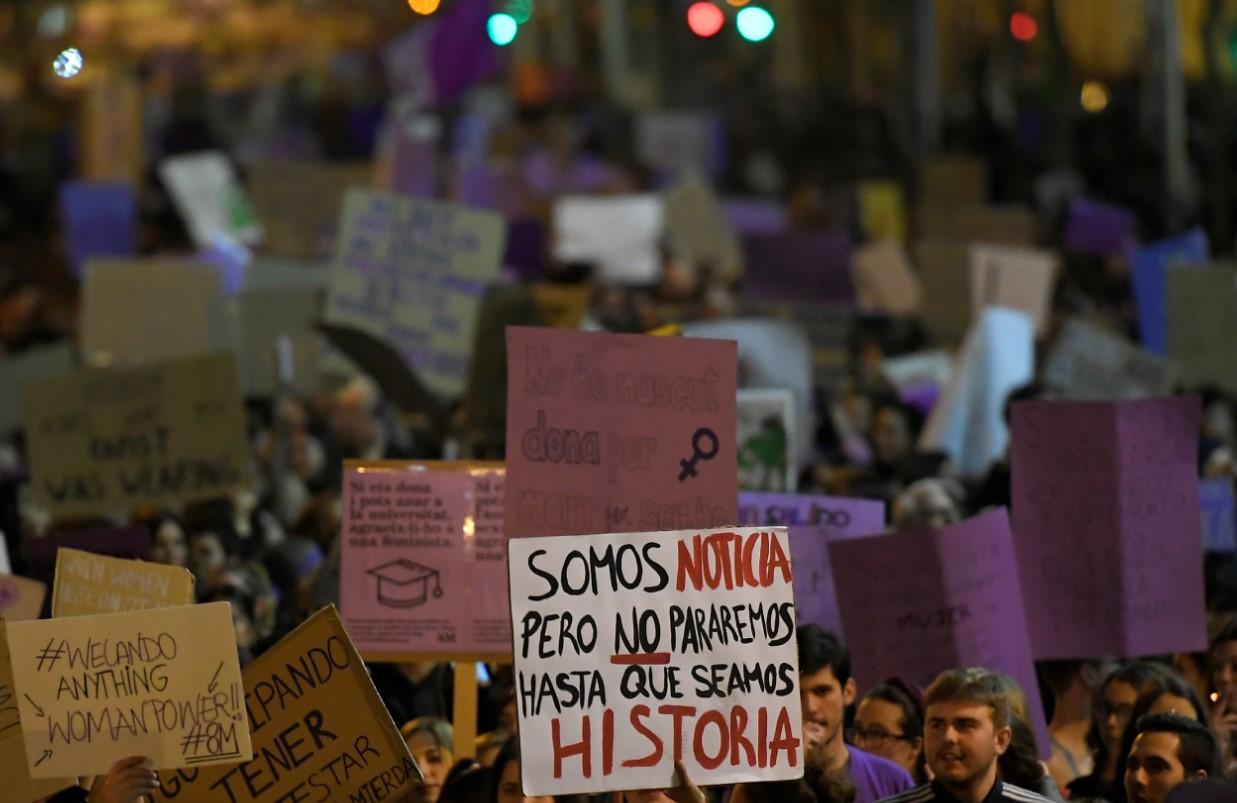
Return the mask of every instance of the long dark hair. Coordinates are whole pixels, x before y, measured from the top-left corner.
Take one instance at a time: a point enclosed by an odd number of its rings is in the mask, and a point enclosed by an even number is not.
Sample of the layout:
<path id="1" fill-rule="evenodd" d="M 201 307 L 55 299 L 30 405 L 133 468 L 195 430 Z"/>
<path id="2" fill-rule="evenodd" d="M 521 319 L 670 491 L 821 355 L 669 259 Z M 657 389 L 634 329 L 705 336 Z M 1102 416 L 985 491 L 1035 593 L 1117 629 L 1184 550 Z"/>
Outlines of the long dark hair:
<path id="1" fill-rule="evenodd" d="M 862 700 L 875 699 L 897 706 L 902 713 L 899 726 L 906 738 L 920 738 L 920 747 L 913 772 L 914 780 L 919 784 L 927 781 L 926 768 L 926 752 L 923 747 L 924 725 L 924 710 L 919 698 L 913 695 L 904 683 L 896 678 L 873 686 L 864 696 Z"/>
<path id="2" fill-rule="evenodd" d="M 1102 780 L 1105 770 L 1116 757 L 1109 755 L 1109 749 L 1104 735 L 1106 726 L 1102 703 L 1104 693 L 1112 683 L 1124 683 L 1134 688 L 1136 695 L 1140 695 L 1158 679 L 1169 671 L 1167 667 L 1150 661 L 1136 660 L 1122 665 L 1108 675 L 1101 685 L 1093 709 L 1092 724 L 1086 736 L 1086 742 L 1092 753 L 1093 759 L 1093 774 Z"/>

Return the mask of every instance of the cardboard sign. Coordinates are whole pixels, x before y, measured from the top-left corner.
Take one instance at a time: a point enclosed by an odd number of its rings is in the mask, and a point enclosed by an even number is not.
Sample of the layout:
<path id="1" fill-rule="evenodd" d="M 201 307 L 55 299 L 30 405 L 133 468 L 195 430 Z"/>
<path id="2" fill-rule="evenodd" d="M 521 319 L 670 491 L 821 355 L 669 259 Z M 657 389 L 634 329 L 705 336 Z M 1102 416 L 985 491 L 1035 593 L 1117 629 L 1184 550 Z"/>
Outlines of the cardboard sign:
<path id="1" fill-rule="evenodd" d="M 10 574 L 2 574 L 0 578 L 0 618 L 9 621 L 22 621 L 39 618 L 46 594 L 46 585 L 39 581 Z"/>
<path id="2" fill-rule="evenodd" d="M 84 516 L 130 510 L 143 504 L 166 505 L 226 495 L 235 490 L 250 487 L 250 456 L 233 358 L 229 355 L 200 357 L 127 369 L 89 369 L 61 378 L 31 383 L 22 388 L 34 499 L 56 516 Z"/>
<path id="3" fill-rule="evenodd" d="M 1200 505 L 1202 513 L 1202 528 L 1204 549 L 1208 551 L 1221 552 L 1237 552 L 1237 525 L 1235 525 L 1235 509 L 1233 481 L 1225 478 L 1202 481 L 1200 485 Z"/>
<path id="4" fill-rule="evenodd" d="M 6 624 L 0 614 L 0 767 L 4 768 L 3 782 L 6 797 L 17 803 L 30 803 L 76 785 L 76 777 L 53 778 L 36 780 L 31 778 L 27 760 L 25 742 L 22 736 L 22 722 L 17 702 L 19 693 L 15 686 L 6 634 Z"/>
<path id="5" fill-rule="evenodd" d="M 672 254 L 697 266 L 709 268 L 715 276 L 726 279 L 735 279 L 742 273 L 743 257 L 739 242 L 711 188 L 698 178 L 690 178 L 677 183 L 667 191 L 665 198 L 666 227 Z"/>
<path id="6" fill-rule="evenodd" d="M 145 526 L 135 526 L 52 532 L 40 537 L 27 537 L 24 542 L 27 571 L 31 577 L 52 586 L 54 582 L 55 567 L 59 551 L 63 548 L 75 549 L 97 554 L 132 560 L 149 560 L 150 555 L 151 537 Z"/>
<path id="7" fill-rule="evenodd" d="M 1027 611 L 1036 659 L 1075 659 L 1111 655 L 1136 656 L 1205 650 L 1207 642 L 1204 596 L 1200 500 L 1196 463 L 1200 412 L 1197 398 L 1112 402 L 1020 402 L 1012 405 L 1013 445 L 1011 455 L 1014 522 L 1023 589 L 1035 603 Z"/>
<path id="8" fill-rule="evenodd" d="M 400 801 L 422 777 L 373 685 L 334 608 L 327 607 L 320 611 L 244 669 L 243 679 L 245 691 L 244 704 L 254 748 L 254 759 L 243 764 L 160 773 L 162 786 L 153 797 L 156 802 L 177 801 L 184 803 L 275 803 L 316 800 Z"/>
<path id="9" fill-rule="evenodd" d="M 263 161 L 251 165 L 249 172 L 250 191 L 255 208 L 264 228 L 263 248 L 266 252 L 307 260 L 327 260 L 334 256 L 341 209 L 348 188 L 368 188 L 372 185 L 373 169 L 370 164 L 339 164 L 320 162 L 277 162 Z"/>
<path id="10" fill-rule="evenodd" d="M 641 163 L 650 168 L 668 173 L 698 172 L 705 175 L 716 175 L 724 161 L 724 130 L 717 115 L 699 112 L 658 110 L 639 114 L 636 121 L 635 152 Z"/>
<path id="11" fill-rule="evenodd" d="M 83 178 L 96 181 L 123 181 L 139 187 L 144 177 L 145 159 L 142 88 L 137 79 L 121 75 L 108 75 L 90 84 L 82 99 L 80 130 L 81 134 L 80 173 Z"/>
<path id="12" fill-rule="evenodd" d="M 1064 248 L 1075 252 L 1105 256 L 1122 254 L 1137 241 L 1137 218 L 1130 210 L 1117 206 L 1081 198 L 1071 201 L 1064 236 Z"/>
<path id="13" fill-rule="evenodd" d="M 659 195 L 643 194 L 639 195 L 597 197 L 577 196 L 563 196 L 554 204 L 553 213 L 554 257 L 562 263 L 588 263 L 596 269 L 596 278 L 604 282 L 628 285 L 654 284 L 662 274 L 660 243 L 665 227 L 665 204 Z"/>
<path id="14" fill-rule="evenodd" d="M 496 214 L 384 193 L 350 190 L 346 197 L 333 276 L 325 317 L 332 324 L 349 327 L 381 339 L 395 348 L 430 390 L 448 398 L 461 394 L 466 384 L 478 313 L 487 285 L 498 278 L 505 234 L 503 219 Z"/>
<path id="15" fill-rule="evenodd" d="M 1023 312 L 990 306 L 983 310 L 960 353 L 949 382 L 941 394 L 921 434 L 920 445 L 922 449 L 940 449 L 948 454 L 964 477 L 977 478 L 983 475 L 990 465 L 1004 456 L 1009 437 L 1005 416 L 1006 399 L 1012 391 L 1030 382 L 1034 375 L 1034 336 L 1032 319 Z"/>
<path id="16" fill-rule="evenodd" d="M 1044 367 L 1043 381 L 1054 388 L 1063 398 L 1079 400 L 1117 400 L 1166 396 L 1172 392 L 1174 370 L 1170 363 L 1097 326 L 1075 319 L 1066 322 Z"/>
<path id="17" fill-rule="evenodd" d="M 860 308 L 865 310 L 885 313 L 894 316 L 907 316 L 917 312 L 921 303 L 922 290 L 904 249 L 896 240 L 883 240 L 858 250 L 852 255 L 851 270 Z"/>
<path id="18" fill-rule="evenodd" d="M 750 235 L 743 238 L 744 257 L 746 268 L 743 281 L 744 296 L 769 301 L 802 302 L 848 306 L 854 305 L 855 293 L 850 274 L 850 254 L 849 235 L 843 231 L 821 230 L 805 230 L 766 235 Z"/>
<path id="19" fill-rule="evenodd" d="M 481 659 L 509 654 L 511 631 L 507 601 L 506 542 L 503 530 L 504 474 L 502 467 L 449 471 L 426 471 L 422 465 L 378 464 L 349 464 L 344 476 L 341 554 L 341 610 L 347 629 L 366 660 L 399 660 L 403 656 Z"/>
<path id="20" fill-rule="evenodd" d="M 891 240 L 898 243 L 905 243 L 907 234 L 907 224 L 904 197 L 902 187 L 894 181 L 861 181 L 856 188 L 860 228 L 866 240 Z"/>
<path id="21" fill-rule="evenodd" d="M 210 151 L 167 158 L 158 166 L 159 176 L 169 193 L 196 246 L 205 249 L 220 237 L 254 246 L 262 239 L 263 231 L 227 157 L 222 152 Z"/>
<path id="22" fill-rule="evenodd" d="M 69 343 L 58 343 L 53 345 L 36 347 L 0 359 L 0 432 L 6 435 L 22 425 L 21 398 L 21 389 L 26 383 L 70 373 L 74 368 L 74 349 Z"/>
<path id="23" fill-rule="evenodd" d="M 221 303 L 219 274 L 206 266 L 189 263 L 144 261 L 94 261 L 87 266 L 82 293 L 81 346 L 84 362 L 90 365 L 129 365 L 194 356 L 210 352 L 219 341 L 211 329 Z"/>
<path id="24" fill-rule="evenodd" d="M 943 240 L 919 240 L 915 246 L 914 256 L 923 291 L 922 316 L 926 326 L 935 339 L 946 344 L 957 344 L 966 334 L 972 318 L 969 255 L 969 248 L 965 243 Z"/>
<path id="25" fill-rule="evenodd" d="M 743 389 L 738 391 L 736 437 L 739 467 L 739 486 L 740 490 L 792 493 L 797 489 L 798 469 L 797 450 L 798 430 L 794 410 L 795 398 L 789 389 Z"/>
<path id="26" fill-rule="evenodd" d="M 736 349 L 734 342 L 513 327 L 507 329 L 508 380 L 506 529 L 509 537 L 720 526 L 736 520 L 737 452 L 735 435 Z"/>
<path id="27" fill-rule="evenodd" d="M 920 177 L 921 197 L 934 203 L 982 205 L 986 196 L 987 172 L 983 161 L 964 154 L 941 154 L 924 160 Z"/>
<path id="28" fill-rule="evenodd" d="M 90 259 L 112 257 L 132 257 L 136 251 L 137 219 L 136 197 L 132 185 L 124 182 L 66 182 L 60 187 L 59 202 L 63 228 L 66 232 L 68 257 L 73 274 L 80 278 L 84 264 Z"/>
<path id="29" fill-rule="evenodd" d="M 284 385 L 303 394 L 311 394 L 320 389 L 321 364 L 325 351 L 322 335 L 315 329 L 325 302 L 325 292 L 314 288 L 286 288 L 249 289 L 237 298 L 239 333 L 237 354 L 245 395 L 271 397 Z"/>
<path id="30" fill-rule="evenodd" d="M 880 534 L 885 526 L 885 505 L 881 501 L 817 496 L 797 496 L 774 494 L 740 493 L 740 523 L 746 525 L 788 525 L 794 582 L 794 595 L 798 622 L 815 624 L 842 635 L 844 629 L 835 589 L 828 545 L 833 540 Z"/>
<path id="31" fill-rule="evenodd" d="M 970 265 L 972 310 L 976 312 L 990 306 L 1019 310 L 1031 316 L 1037 333 L 1042 334 L 1050 321 L 1053 288 L 1059 260 L 1051 252 L 983 245 L 975 245 L 970 248 Z"/>
<path id="32" fill-rule="evenodd" d="M 1237 393 L 1237 361 L 1233 357 L 1232 344 L 1237 342 L 1237 273 L 1230 264 L 1209 267 L 1171 270 L 1168 277 L 1168 355 L 1178 368 L 1180 383 L 1191 388 L 1216 384 L 1228 393 Z"/>
<path id="33" fill-rule="evenodd" d="M 134 755 L 146 756 L 160 769 L 238 762 L 252 758 L 248 725 L 245 720 L 246 694 L 242 687 L 230 606 L 220 603 L 58 619 L 8 623 L 7 632 L 31 777 L 46 778 L 71 774 L 104 775 L 115 761 Z"/>
<path id="34" fill-rule="evenodd" d="M 784 527 L 513 539 L 509 562 L 523 791 L 526 796 L 584 793 L 673 786 L 674 761 L 681 759 L 693 781 L 703 785 L 793 779 L 803 775 L 798 669 L 789 544 Z"/>
<path id="35" fill-rule="evenodd" d="M 539 283 L 531 286 L 530 291 L 545 325 L 556 328 L 579 329 L 588 310 L 590 289 L 587 285 L 568 285 Z"/>
<path id="36" fill-rule="evenodd" d="M 1004 508 L 940 529 L 904 531 L 879 537 L 833 540 L 828 545 L 842 618 L 851 654 L 853 673 L 861 689 L 896 675 L 925 688 L 941 671 L 961 666 L 981 666 L 1011 675 L 1025 690 L 1042 750 L 1049 746 L 1026 624 L 1026 614 L 1034 612 L 1024 607 L 1013 540 Z"/>
<path id="37" fill-rule="evenodd" d="M 1208 262 L 1210 250 L 1207 234 L 1201 227 L 1197 227 L 1186 234 L 1146 245 L 1134 250 L 1130 258 L 1134 294 L 1137 305 L 1141 340 L 1145 348 L 1151 353 L 1162 356 L 1167 353 L 1167 328 L 1166 319 L 1167 275 L 1170 269 L 1182 265 L 1196 265 Z"/>
<path id="38" fill-rule="evenodd" d="M 190 605 L 194 602 L 194 576 L 184 568 L 109 557 L 79 550 L 62 548 L 58 551 L 52 601 L 52 616 L 56 618 Z"/>
<path id="39" fill-rule="evenodd" d="M 1021 206 L 994 206 L 929 204 L 919 208 L 917 214 L 919 235 L 921 239 L 966 244 L 977 242 L 1022 247 L 1034 246 L 1036 239 L 1036 220 L 1031 211 Z"/>

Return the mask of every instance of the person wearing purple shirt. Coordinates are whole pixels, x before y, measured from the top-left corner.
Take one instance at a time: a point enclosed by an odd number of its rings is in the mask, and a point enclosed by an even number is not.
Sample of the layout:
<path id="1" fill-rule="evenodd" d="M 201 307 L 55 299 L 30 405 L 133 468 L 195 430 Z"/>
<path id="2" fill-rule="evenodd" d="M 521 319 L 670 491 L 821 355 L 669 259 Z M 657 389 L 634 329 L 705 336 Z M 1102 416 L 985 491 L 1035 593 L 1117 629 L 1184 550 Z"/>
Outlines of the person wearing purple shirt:
<path id="1" fill-rule="evenodd" d="M 800 676 L 800 691 L 806 764 L 832 778 L 849 779 L 856 789 L 855 803 L 871 803 L 913 788 L 914 781 L 906 770 L 892 762 L 849 745 L 843 739 L 845 709 L 855 701 L 857 685 L 851 676 L 850 655 L 840 637 L 815 625 L 801 625 L 797 633 Z M 732 801 L 756 799 L 739 786 Z"/>

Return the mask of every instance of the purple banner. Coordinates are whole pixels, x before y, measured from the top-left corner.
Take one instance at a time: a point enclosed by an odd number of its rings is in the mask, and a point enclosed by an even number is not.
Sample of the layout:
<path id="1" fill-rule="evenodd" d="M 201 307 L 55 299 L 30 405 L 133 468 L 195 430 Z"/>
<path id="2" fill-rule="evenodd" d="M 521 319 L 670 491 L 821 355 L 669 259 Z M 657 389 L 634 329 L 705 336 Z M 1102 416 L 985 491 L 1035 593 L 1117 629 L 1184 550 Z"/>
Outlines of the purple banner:
<path id="1" fill-rule="evenodd" d="M 1206 649 L 1200 497 L 1196 463 L 1200 408 L 1197 398 L 1176 398 L 1115 402 L 1023 402 L 1012 405 L 1012 453 L 1014 526 L 1023 588 L 1035 604 L 1028 611 L 1032 643 L 1036 659 L 1071 659 L 1118 655 L 1129 657 Z"/>
<path id="2" fill-rule="evenodd" d="M 1066 250 L 1082 253 L 1101 255 L 1115 255 L 1123 253 L 1137 242 L 1137 221 L 1135 215 L 1125 208 L 1084 199 L 1076 199 L 1070 204 L 1064 240 L 1064 246 Z"/>
<path id="3" fill-rule="evenodd" d="M 849 268 L 850 250 L 849 236 L 844 231 L 817 230 L 785 232 L 778 234 L 750 235 L 742 238 L 746 267 L 743 280 L 744 296 L 750 299 L 823 303 L 840 306 L 854 306 L 855 292 Z"/>
<path id="4" fill-rule="evenodd" d="M 99 257 L 132 257 L 136 252 L 136 234 L 137 214 L 134 190 L 129 184 L 121 182 L 66 182 L 60 187 L 59 200 L 64 229 L 67 233 L 67 248 L 69 260 L 74 275 L 80 279 L 85 261 Z"/>

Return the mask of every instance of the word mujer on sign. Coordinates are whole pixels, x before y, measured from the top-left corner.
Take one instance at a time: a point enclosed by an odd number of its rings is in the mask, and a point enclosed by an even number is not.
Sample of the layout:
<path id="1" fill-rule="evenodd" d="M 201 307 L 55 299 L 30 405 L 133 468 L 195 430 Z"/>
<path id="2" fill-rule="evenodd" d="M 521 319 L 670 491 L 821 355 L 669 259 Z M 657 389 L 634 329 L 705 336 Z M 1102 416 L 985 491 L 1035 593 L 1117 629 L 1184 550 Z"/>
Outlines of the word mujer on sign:
<path id="1" fill-rule="evenodd" d="M 674 761 L 681 760 L 699 784 L 800 778 L 803 768 L 791 561 L 786 529 L 766 527 L 599 535 L 518 538 L 509 541 L 509 571 L 525 795 L 589 793 L 672 785 Z"/>

